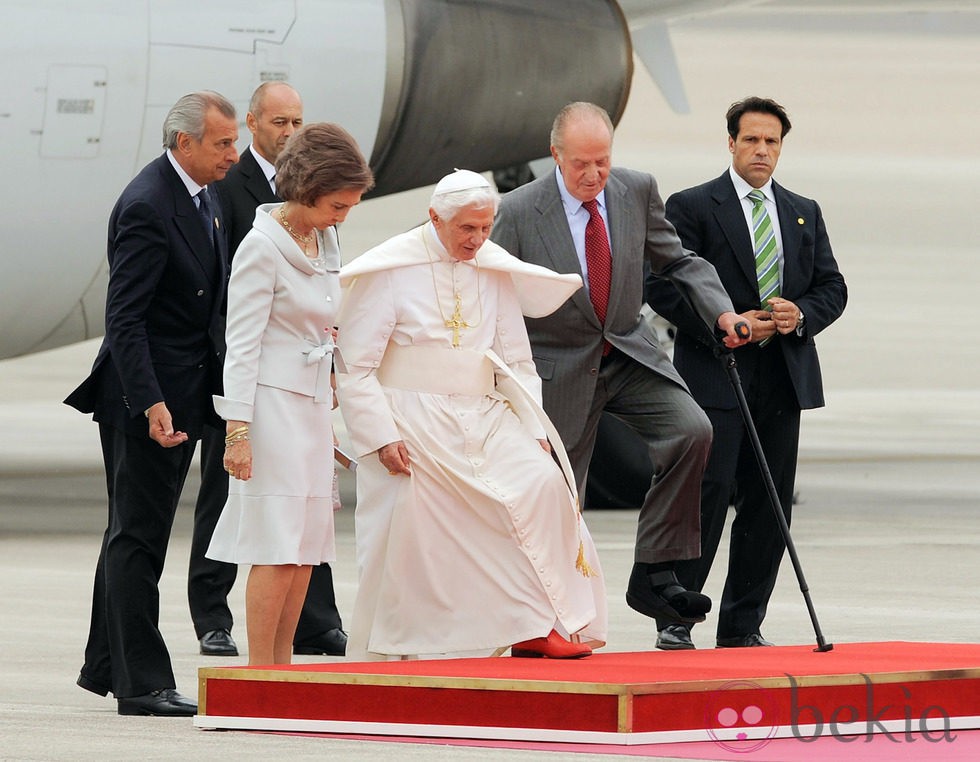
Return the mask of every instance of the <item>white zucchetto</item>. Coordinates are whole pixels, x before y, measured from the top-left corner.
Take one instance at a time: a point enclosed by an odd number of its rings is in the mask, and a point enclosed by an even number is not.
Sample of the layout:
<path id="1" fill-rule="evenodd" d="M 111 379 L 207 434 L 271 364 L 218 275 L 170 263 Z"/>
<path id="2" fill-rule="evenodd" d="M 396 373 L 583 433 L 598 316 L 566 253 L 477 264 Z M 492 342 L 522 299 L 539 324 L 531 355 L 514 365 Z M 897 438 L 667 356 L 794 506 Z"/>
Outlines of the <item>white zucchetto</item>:
<path id="1" fill-rule="evenodd" d="M 456 169 L 441 179 L 434 189 L 433 195 L 442 195 L 461 191 L 478 189 L 483 188 L 491 188 L 489 181 L 482 175 L 472 171 L 463 169 Z"/>

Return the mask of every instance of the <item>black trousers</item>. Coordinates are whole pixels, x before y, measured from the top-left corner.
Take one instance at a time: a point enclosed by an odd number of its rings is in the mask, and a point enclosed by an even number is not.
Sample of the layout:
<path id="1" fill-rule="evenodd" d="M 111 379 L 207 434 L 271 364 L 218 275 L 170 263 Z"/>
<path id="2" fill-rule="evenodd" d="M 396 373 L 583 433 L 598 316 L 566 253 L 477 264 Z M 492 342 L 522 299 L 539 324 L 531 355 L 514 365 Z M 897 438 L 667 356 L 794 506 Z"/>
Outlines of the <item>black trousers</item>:
<path id="1" fill-rule="evenodd" d="M 188 602 L 197 638 L 214 629 L 232 629 L 233 618 L 227 599 L 237 577 L 237 565 L 209 559 L 205 557 L 213 532 L 228 495 L 228 477 L 223 465 L 224 443 L 224 430 L 206 426 L 202 439 L 201 462 L 201 484 L 196 502 L 188 577 Z M 336 605 L 331 567 L 327 563 L 313 569 L 307 594 L 294 639 L 298 644 L 332 629 L 342 629 L 342 621 Z"/>
<path id="2" fill-rule="evenodd" d="M 739 409 L 709 409 L 705 410 L 712 424 L 713 442 L 702 484 L 701 509 L 701 558 L 677 564 L 677 575 L 680 582 L 690 589 L 702 591 L 719 546 L 730 506 L 734 504 L 735 516 L 731 526 L 729 564 L 718 616 L 717 637 L 726 638 L 759 633 L 776 580 L 785 545 L 754 451 Z M 774 344 L 760 350 L 740 379 L 781 506 L 788 522 L 791 518 L 799 442 L 800 408 L 780 348 Z"/>
<path id="3" fill-rule="evenodd" d="M 163 448 L 147 436 L 129 435 L 111 426 L 100 424 L 100 435 L 106 472 L 108 500 L 108 519 L 95 574 L 90 628 L 81 675 L 89 682 L 122 698 L 140 695 L 159 689 L 176 687 L 169 653 L 159 629 L 159 582 L 163 569 L 177 505 L 196 445 L 194 439 L 173 448 Z"/>

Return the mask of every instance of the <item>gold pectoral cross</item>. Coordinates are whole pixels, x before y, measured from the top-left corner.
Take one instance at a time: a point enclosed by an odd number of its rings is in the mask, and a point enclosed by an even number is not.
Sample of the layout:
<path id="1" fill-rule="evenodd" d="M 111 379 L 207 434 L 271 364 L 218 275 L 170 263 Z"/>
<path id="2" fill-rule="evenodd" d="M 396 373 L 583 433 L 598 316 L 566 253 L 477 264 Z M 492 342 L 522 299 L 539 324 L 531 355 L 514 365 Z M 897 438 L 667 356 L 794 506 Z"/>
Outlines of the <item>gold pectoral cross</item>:
<path id="1" fill-rule="evenodd" d="M 455 306 L 454 311 L 450 319 L 446 320 L 445 324 L 447 328 L 451 328 L 453 332 L 453 337 L 452 344 L 454 348 L 459 348 L 460 344 L 460 331 L 471 326 L 463 320 L 461 312 L 461 296 L 458 291 L 455 295 Z"/>

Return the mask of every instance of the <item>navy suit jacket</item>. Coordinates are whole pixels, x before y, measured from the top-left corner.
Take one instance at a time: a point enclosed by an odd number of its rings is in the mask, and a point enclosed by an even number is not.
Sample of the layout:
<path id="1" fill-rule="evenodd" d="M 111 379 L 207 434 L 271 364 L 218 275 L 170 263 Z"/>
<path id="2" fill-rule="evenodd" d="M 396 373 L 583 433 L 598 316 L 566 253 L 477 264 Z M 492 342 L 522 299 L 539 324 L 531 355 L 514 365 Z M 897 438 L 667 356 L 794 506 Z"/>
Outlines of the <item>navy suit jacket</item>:
<path id="1" fill-rule="evenodd" d="M 232 257 L 246 234 L 251 230 L 255 217 L 256 209 L 259 205 L 281 201 L 272 190 L 250 147 L 242 152 L 239 161 L 229 171 L 224 179 L 214 184 L 222 209 L 223 217 L 228 234 L 229 252 Z"/>
<path id="2" fill-rule="evenodd" d="M 158 401 L 166 402 L 176 428 L 198 439 L 203 423 L 220 425 L 211 401 L 211 394 L 220 393 L 224 345 L 224 322 L 220 312 L 227 282 L 227 243 L 217 201 L 211 193 L 215 215 L 214 244 L 208 242 L 208 232 L 189 193 L 165 153 L 146 166 L 125 188 L 110 215 L 108 230 L 109 279 L 106 303 L 106 334 L 90 375 L 64 402 L 81 411 L 93 413 L 96 420 L 136 435 L 147 435 L 148 428 L 143 412 Z"/>
<path id="3" fill-rule="evenodd" d="M 802 336 L 776 334 L 773 346 L 760 351 L 782 351 L 801 410 L 824 406 L 822 379 L 814 337 L 842 314 L 847 300 L 847 289 L 832 252 L 819 204 L 772 182 L 772 188 L 778 215 L 784 260 L 780 296 L 797 304 L 806 317 Z M 719 178 L 669 196 L 665 211 L 685 246 L 713 264 L 738 313 L 761 308 L 752 242 L 741 203 L 727 169 Z M 671 283 L 652 277 L 648 278 L 647 299 L 654 309 L 678 327 L 674 350 L 674 362 L 698 402 L 704 407 L 731 409 L 738 404 L 727 375 L 712 350 L 715 342 Z M 742 375 L 752 374 L 759 349 L 755 343 L 734 351 Z"/>

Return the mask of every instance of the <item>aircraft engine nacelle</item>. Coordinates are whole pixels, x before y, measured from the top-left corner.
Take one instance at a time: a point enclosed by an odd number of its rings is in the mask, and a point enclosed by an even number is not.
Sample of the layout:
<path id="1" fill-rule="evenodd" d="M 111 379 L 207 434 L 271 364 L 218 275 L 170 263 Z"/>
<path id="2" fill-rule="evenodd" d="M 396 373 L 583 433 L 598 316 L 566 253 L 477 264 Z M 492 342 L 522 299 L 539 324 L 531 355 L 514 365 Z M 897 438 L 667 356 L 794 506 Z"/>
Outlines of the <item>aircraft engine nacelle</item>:
<path id="1" fill-rule="evenodd" d="M 512 0 L 491 0 L 477 3 L 454 0 L 387 0 L 385 10 L 387 26 L 387 74 L 380 123 L 371 159 L 377 182 L 375 196 L 431 184 L 456 166 L 482 171 L 519 164 L 549 155 L 549 131 L 555 114 L 568 102 L 584 100 L 603 106 L 617 122 L 626 105 L 632 74 L 632 52 L 627 24 L 617 4 L 603 0 L 563 0 L 559 2 L 516 2 Z"/>

